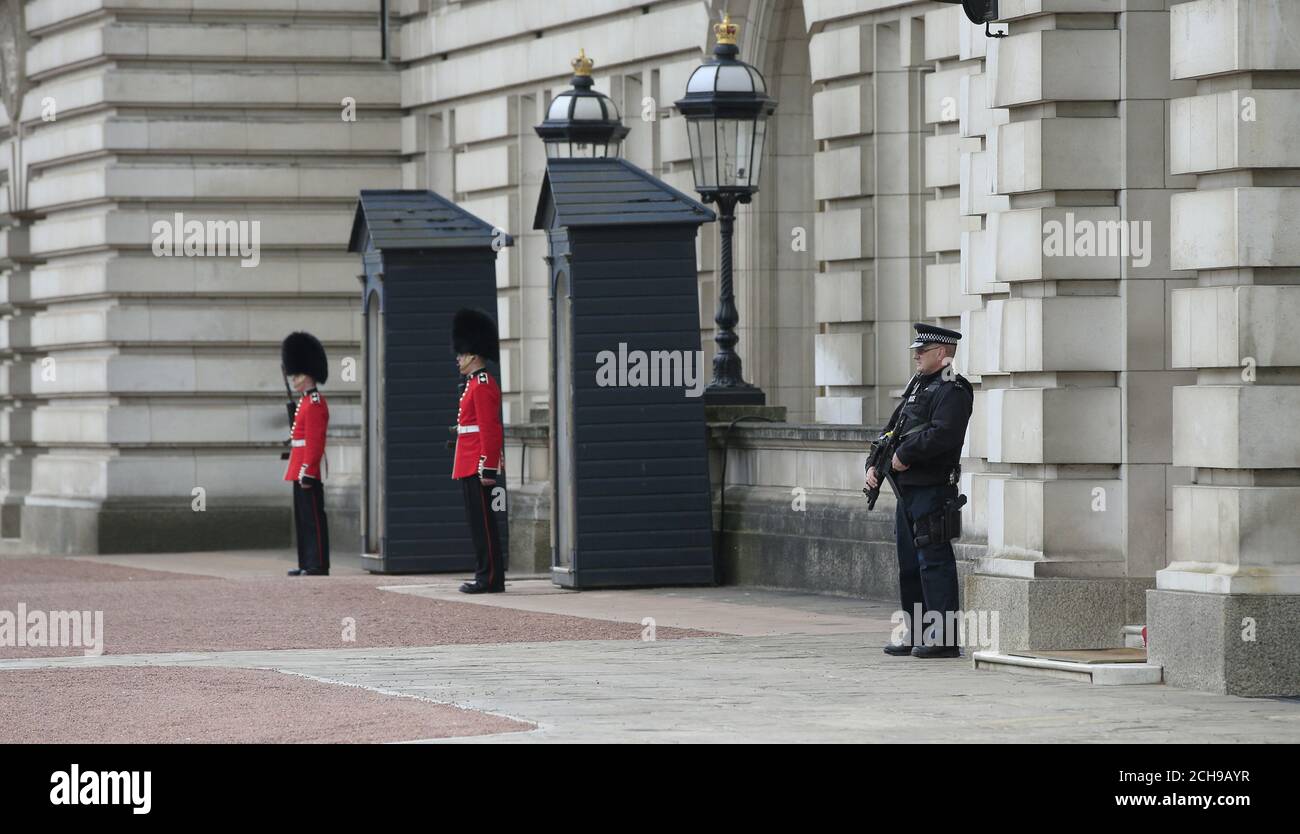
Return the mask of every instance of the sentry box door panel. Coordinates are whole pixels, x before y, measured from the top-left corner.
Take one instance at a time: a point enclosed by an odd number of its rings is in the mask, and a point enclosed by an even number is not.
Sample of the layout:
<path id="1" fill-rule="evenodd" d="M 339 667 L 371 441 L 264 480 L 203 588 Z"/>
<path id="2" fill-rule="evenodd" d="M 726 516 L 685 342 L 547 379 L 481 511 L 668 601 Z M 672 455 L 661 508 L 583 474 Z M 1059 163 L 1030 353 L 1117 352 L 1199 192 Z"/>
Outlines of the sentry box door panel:
<path id="1" fill-rule="evenodd" d="M 692 584 L 713 582 L 712 523 L 702 391 L 712 372 L 704 366 L 700 340 L 693 225 L 646 230 L 595 230 L 575 235 L 573 319 L 574 355 L 573 395 L 577 532 L 575 542 L 580 586 L 638 584 Z"/>
<path id="2" fill-rule="evenodd" d="M 386 278 L 386 451 L 387 560 L 390 569 L 403 571 L 464 571 L 474 569 L 473 550 L 459 483 L 451 478 L 453 451 L 445 447 L 456 419 L 460 379 L 448 342 L 453 313 L 462 306 L 495 310 L 495 281 L 466 282 L 465 277 L 476 269 L 494 276 L 492 260 L 484 256 L 439 254 L 435 262 L 390 266 Z M 501 518 L 502 548 L 508 553 L 508 525 Z"/>
<path id="3" fill-rule="evenodd" d="M 707 382 L 700 342 L 695 240 L 699 224 L 714 219 L 711 211 L 624 160 L 551 160 L 534 224 L 548 232 L 553 264 L 565 266 L 552 301 L 554 359 L 563 365 L 553 376 L 552 400 L 558 423 L 553 441 L 558 462 L 552 479 L 556 505 L 553 535 L 559 549 L 553 581 L 572 588 L 713 583 L 714 579 L 710 489 L 702 391 Z"/>
<path id="4" fill-rule="evenodd" d="M 349 250 L 362 253 L 365 297 L 367 345 L 382 344 L 382 355 L 366 366 L 383 374 L 381 384 L 365 387 L 376 392 L 380 401 L 365 410 L 366 466 L 366 510 L 380 516 L 365 523 L 363 547 L 366 568 L 377 573 L 414 573 L 473 570 L 474 556 L 459 483 L 451 478 L 453 451 L 446 447 L 456 420 L 460 379 L 450 347 L 450 326 L 456 309 L 474 306 L 496 315 L 496 251 L 512 242 L 508 235 L 428 191 L 362 191 Z M 508 524 L 503 512 L 500 521 L 503 549 L 508 555 Z"/>

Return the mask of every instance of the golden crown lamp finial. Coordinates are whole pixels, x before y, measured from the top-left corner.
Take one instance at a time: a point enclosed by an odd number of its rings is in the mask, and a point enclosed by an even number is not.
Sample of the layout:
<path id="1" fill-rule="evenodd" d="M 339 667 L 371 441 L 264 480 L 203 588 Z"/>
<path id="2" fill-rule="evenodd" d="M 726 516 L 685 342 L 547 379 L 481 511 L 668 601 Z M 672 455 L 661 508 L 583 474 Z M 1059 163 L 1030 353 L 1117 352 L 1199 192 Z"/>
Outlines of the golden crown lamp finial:
<path id="1" fill-rule="evenodd" d="M 592 70 L 594 66 L 594 61 L 585 55 L 585 48 L 580 50 L 579 56 L 572 61 L 571 64 L 576 76 L 591 76 Z"/>
<path id="2" fill-rule="evenodd" d="M 713 26 L 714 30 L 717 44 L 733 45 L 737 44 L 738 26 L 730 21 L 729 12 L 724 12 L 723 21 Z"/>

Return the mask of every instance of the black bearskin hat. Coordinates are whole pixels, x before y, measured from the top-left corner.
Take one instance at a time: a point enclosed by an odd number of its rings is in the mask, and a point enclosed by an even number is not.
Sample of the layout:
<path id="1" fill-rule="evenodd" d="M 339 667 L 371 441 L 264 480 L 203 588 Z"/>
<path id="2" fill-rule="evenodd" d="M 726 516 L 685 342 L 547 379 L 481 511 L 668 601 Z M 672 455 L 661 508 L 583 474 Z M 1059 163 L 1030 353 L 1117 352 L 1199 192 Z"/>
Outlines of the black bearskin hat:
<path id="1" fill-rule="evenodd" d="M 320 384 L 326 383 L 328 376 L 328 363 L 326 353 L 320 341 L 310 333 L 302 332 L 294 332 L 284 339 L 281 350 L 281 360 L 284 373 L 288 375 L 305 374 Z"/>
<path id="2" fill-rule="evenodd" d="M 497 325 L 491 317 L 480 310 L 472 309 L 460 309 L 455 314 L 452 327 L 452 351 L 457 354 L 473 354 L 494 362 L 499 361 L 499 342 Z"/>

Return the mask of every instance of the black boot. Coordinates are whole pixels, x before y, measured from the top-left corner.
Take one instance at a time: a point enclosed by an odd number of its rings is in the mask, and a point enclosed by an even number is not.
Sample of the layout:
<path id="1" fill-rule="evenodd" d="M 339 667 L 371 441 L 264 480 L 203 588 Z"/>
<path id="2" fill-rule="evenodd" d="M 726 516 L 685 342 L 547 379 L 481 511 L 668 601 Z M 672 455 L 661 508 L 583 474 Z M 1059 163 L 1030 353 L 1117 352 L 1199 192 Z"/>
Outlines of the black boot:
<path id="1" fill-rule="evenodd" d="M 960 648 L 956 646 L 947 646 L 939 645 L 937 646 L 917 646 L 912 649 L 911 653 L 913 657 L 922 658 L 957 658 L 961 656 Z"/>
<path id="2" fill-rule="evenodd" d="M 468 594 L 501 593 L 505 591 L 504 585 L 498 586 L 491 586 L 485 585 L 475 582 L 465 582 L 459 589 L 460 592 Z"/>
<path id="3" fill-rule="evenodd" d="M 885 654 L 893 656 L 906 656 L 912 653 L 913 646 L 910 644 L 896 644 L 890 643 L 885 645 L 883 650 Z"/>

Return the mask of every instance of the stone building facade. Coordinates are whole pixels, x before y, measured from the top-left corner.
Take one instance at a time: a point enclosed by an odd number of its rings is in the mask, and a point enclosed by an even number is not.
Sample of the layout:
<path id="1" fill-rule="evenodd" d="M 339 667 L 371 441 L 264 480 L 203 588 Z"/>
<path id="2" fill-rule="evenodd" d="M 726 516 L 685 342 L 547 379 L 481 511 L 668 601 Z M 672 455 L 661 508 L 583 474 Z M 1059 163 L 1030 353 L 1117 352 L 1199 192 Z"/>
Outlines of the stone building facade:
<path id="1" fill-rule="evenodd" d="M 548 405 L 548 292 L 544 237 L 530 228 L 546 156 L 533 131 L 581 48 L 596 60 L 597 87 L 617 101 L 631 130 L 623 155 L 686 193 L 693 193 L 684 122 L 673 109 L 724 5 L 741 28 L 741 56 L 764 72 L 777 100 L 760 195 L 739 214 L 736 279 L 746 377 L 787 410 L 788 424 L 714 433 L 727 458 L 728 561 L 737 580 L 889 596 L 892 577 L 888 526 L 864 517 L 860 501 L 863 442 L 889 413 L 909 375 L 909 323 L 925 318 L 965 333 L 957 364 L 978 389 L 962 479 L 971 501 L 963 550 L 965 607 L 1000 609 L 1004 649 L 1122 646 L 1125 626 L 1151 625 L 1151 653 L 1172 683 L 1253 694 L 1300 690 L 1300 433 L 1288 418 L 1300 409 L 1300 237 L 1298 233 L 1300 4 L 1279 0 L 1000 0 L 1003 39 L 989 39 L 952 4 L 873 0 L 32 0 L 23 164 L 3 153 L 9 184 L 2 240 L 3 552 L 71 552 L 273 544 L 289 534 L 277 450 L 285 428 L 274 346 L 293 327 L 313 329 L 336 357 L 333 501 L 343 524 L 356 504 L 358 393 L 358 267 L 344 251 L 354 197 L 359 188 L 432 188 L 516 236 L 497 262 L 503 379 L 519 516 L 543 520 L 548 460 L 535 426 Z M 155 257 L 152 228 L 180 212 L 187 219 L 260 221 L 261 263 L 247 269 L 231 258 Z M 710 348 L 717 232 L 707 228 L 699 243 L 701 330 Z M 808 509 L 793 515 L 790 494 L 802 489 Z"/>

